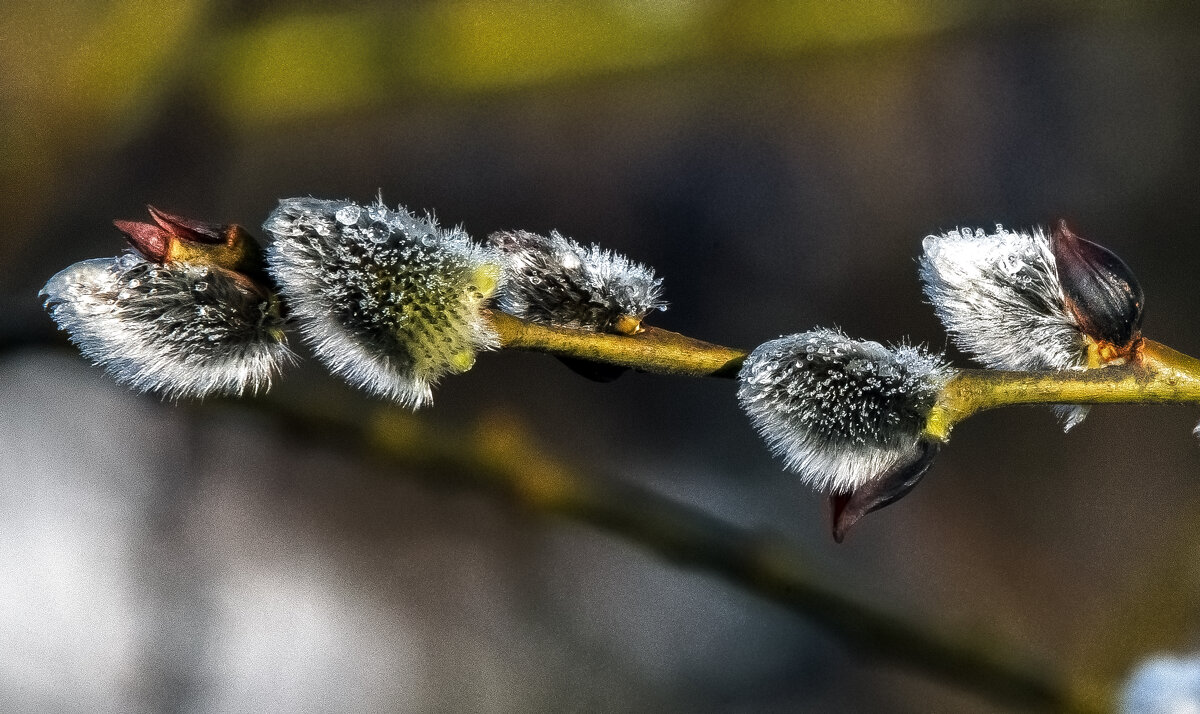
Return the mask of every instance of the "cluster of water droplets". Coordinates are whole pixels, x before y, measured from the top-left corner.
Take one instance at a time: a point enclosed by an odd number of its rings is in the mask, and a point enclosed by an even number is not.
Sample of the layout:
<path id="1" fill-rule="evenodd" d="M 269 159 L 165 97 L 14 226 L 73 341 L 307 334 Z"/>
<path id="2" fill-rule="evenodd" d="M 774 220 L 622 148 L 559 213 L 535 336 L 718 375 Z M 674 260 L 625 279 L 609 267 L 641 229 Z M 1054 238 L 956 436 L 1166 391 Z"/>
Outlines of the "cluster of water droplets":
<path id="1" fill-rule="evenodd" d="M 784 457 L 787 467 L 799 472 L 820 489 L 845 490 L 884 471 L 913 452 L 939 388 L 952 372 L 941 358 L 909 345 L 889 348 L 874 342 L 854 340 L 837 331 L 823 329 L 779 338 L 759 346 L 746 360 L 740 374 L 739 399 L 759 432 L 777 454 Z"/>
<path id="2" fill-rule="evenodd" d="M 499 279 L 496 254 L 475 244 L 461 228 L 441 228 L 431 216 L 417 217 L 402 207 L 392 210 L 380 203 L 363 206 L 347 201 L 296 198 L 283 200 L 263 226 L 276 239 L 268 251 L 268 265 L 291 307 L 297 322 L 317 354 L 336 373 L 369 390 L 415 407 L 429 400 L 431 385 L 444 374 L 468 370 L 477 351 L 494 347 L 496 339 L 481 311 Z"/>
<path id="3" fill-rule="evenodd" d="M 587 248 L 553 230 L 548 236 L 525 231 L 494 232 L 486 242 L 506 255 L 504 265 L 508 278 L 497 302 L 503 311 L 533 322 L 593 331 L 611 331 L 622 318 L 631 318 L 638 323 L 652 310 L 666 310 L 666 303 L 661 299 L 662 279 L 655 276 L 653 269 L 594 244 Z"/>

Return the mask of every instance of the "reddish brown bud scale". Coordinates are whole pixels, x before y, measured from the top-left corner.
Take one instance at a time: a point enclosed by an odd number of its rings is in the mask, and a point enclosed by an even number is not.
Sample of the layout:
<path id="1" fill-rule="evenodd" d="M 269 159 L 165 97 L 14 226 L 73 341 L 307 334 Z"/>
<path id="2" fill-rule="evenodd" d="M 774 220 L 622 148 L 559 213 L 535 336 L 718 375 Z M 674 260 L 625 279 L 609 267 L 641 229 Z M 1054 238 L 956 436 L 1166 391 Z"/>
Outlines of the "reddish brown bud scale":
<path id="1" fill-rule="evenodd" d="M 220 224 L 190 219 L 165 212 L 152 206 L 146 206 L 154 223 L 116 220 L 113 224 L 126 234 L 131 245 L 146 259 L 161 264 L 180 262 L 202 264 L 223 268 L 244 275 L 252 282 L 267 282 L 261 251 L 253 238 L 237 224 Z"/>
<path id="2" fill-rule="evenodd" d="M 866 515 L 891 504 L 908 494 L 920 481 L 931 466 L 940 449 L 940 445 L 923 439 L 919 444 L 918 454 L 914 460 L 897 465 L 888 471 L 849 492 L 832 494 L 829 498 L 832 518 L 832 534 L 835 542 L 842 543 L 848 530 Z"/>
<path id="3" fill-rule="evenodd" d="M 160 264 L 166 262 L 169 253 L 172 236 L 161 228 L 152 224 L 130 221 L 114 220 L 113 224 L 125 234 L 131 246 L 147 260 Z"/>
<path id="4" fill-rule="evenodd" d="M 227 231 L 233 226 L 228 226 L 189 219 L 162 211 L 148 204 L 147 209 L 153 219 L 163 230 L 181 240 L 191 242 L 210 244 L 228 244 Z"/>

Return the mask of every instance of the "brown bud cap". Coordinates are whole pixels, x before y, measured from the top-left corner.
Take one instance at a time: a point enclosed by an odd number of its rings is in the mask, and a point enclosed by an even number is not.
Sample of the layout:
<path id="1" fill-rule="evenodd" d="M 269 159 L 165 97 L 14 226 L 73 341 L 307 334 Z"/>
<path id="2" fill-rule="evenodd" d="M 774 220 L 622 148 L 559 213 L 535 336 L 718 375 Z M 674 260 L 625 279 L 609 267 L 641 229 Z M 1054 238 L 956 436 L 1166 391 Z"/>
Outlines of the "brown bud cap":
<path id="1" fill-rule="evenodd" d="M 847 493 L 833 494 L 829 499 L 832 515 L 832 532 L 835 542 L 841 543 L 849 529 L 866 515 L 895 502 L 910 492 L 928 471 L 940 449 L 940 444 L 928 441 L 920 441 L 918 455 L 911 461 L 897 465 L 888 471 Z"/>
<path id="2" fill-rule="evenodd" d="M 1063 287 L 1067 306 L 1085 333 L 1098 342 L 1108 342 L 1123 350 L 1134 345 L 1140 336 L 1144 302 L 1144 293 L 1132 270 L 1115 254 L 1102 246 L 1079 237 L 1068 229 L 1065 222 L 1060 220 L 1052 231 L 1051 244 L 1060 281 Z"/>
<path id="3" fill-rule="evenodd" d="M 200 263 L 227 269 L 261 281 L 265 276 L 261 250 L 255 240 L 237 224 L 217 224 L 186 218 L 165 212 L 152 206 L 146 206 L 154 224 L 119 220 L 113 222 L 117 228 L 126 234 L 131 245 L 148 260 L 159 263 L 179 262 Z"/>
<path id="4" fill-rule="evenodd" d="M 148 204 L 147 209 L 154 221 L 164 230 L 180 240 L 189 242 L 215 245 L 227 242 L 224 233 L 229 226 L 194 220 L 167 213 Z"/>
<path id="5" fill-rule="evenodd" d="M 160 263 L 166 262 L 172 237 L 168 232 L 153 224 L 130 221 L 114 220 L 113 224 L 121 231 L 126 234 L 127 239 L 133 248 L 149 261 Z"/>

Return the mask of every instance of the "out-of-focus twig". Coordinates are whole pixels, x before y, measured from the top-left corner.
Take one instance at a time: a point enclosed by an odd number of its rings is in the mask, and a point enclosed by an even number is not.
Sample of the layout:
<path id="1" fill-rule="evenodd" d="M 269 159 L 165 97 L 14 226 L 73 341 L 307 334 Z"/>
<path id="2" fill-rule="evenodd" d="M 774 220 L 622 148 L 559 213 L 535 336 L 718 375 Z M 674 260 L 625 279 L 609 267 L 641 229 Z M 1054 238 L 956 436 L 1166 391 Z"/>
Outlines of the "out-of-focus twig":
<path id="1" fill-rule="evenodd" d="M 389 467 L 402 467 L 407 474 L 416 469 L 434 476 L 439 483 L 451 482 L 490 491 L 532 511 L 586 523 L 634 543 L 677 564 L 711 572 L 748 591 L 802 615 L 858 651 L 972 689 L 996 700 L 1052 711 L 1095 712 L 1108 710 L 1109 691 L 1095 683 L 1074 680 L 995 639 L 965 638 L 870 604 L 852 593 L 827 585 L 814 575 L 803 552 L 773 533 L 736 526 L 636 485 L 590 474 L 546 454 L 510 419 L 489 420 L 472 433 L 449 433 L 432 428 L 406 412 L 384 407 L 367 416 L 343 413 L 334 405 L 297 404 L 273 398 L 256 402 L 287 422 L 293 432 L 365 453 Z"/>
<path id="2" fill-rule="evenodd" d="M 803 552 L 773 533 L 736 526 L 633 484 L 601 477 L 547 455 L 510 419 L 489 420 L 472 433 L 437 430 L 407 412 L 384 406 L 367 415 L 352 411 L 343 403 L 317 403 L 312 400 L 276 396 L 235 402 L 265 411 L 286 423 L 290 433 L 326 442 L 379 461 L 386 467 L 429 473 L 434 481 L 485 489 L 532 511 L 586 523 L 634 543 L 673 562 L 717 574 L 736 586 L 803 615 L 862 653 L 912 668 L 999 700 L 1052 711 L 1091 712 L 1107 711 L 1112 692 L 1096 682 L 1075 680 L 994 639 L 966 638 L 870 604 L 853 593 L 824 584 L 812 571 Z M 0 343 L 0 350 L 49 344 L 40 334 L 7 335 Z"/>

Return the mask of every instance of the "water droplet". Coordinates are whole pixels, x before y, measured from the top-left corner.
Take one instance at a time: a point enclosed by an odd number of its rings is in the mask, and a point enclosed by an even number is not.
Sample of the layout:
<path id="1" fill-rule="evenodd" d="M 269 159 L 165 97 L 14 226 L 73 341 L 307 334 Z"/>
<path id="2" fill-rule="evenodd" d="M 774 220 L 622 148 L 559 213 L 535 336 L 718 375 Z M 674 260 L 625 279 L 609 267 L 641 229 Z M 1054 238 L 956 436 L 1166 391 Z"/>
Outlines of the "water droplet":
<path id="1" fill-rule="evenodd" d="M 431 234 L 425 234 L 421 239 L 421 243 L 425 246 L 430 247 L 434 245 L 436 241 L 435 237 Z"/>
<path id="2" fill-rule="evenodd" d="M 535 275 L 531 275 L 528 279 L 530 284 L 535 285 L 540 285 L 543 279 Z"/>
<path id="3" fill-rule="evenodd" d="M 335 214 L 335 219 L 340 223 L 348 226 L 357 224 L 363 210 L 358 206 L 354 204 L 350 204 L 339 209 Z"/>
<path id="4" fill-rule="evenodd" d="M 206 281 L 198 281 L 192 288 L 197 292 L 203 292 L 207 290 L 209 286 Z"/>
<path id="5" fill-rule="evenodd" d="M 132 289 L 132 288 L 136 288 L 140 286 L 141 282 L 136 278 L 128 281 L 128 287 Z"/>
<path id="6" fill-rule="evenodd" d="M 387 214 L 387 208 L 380 204 L 375 204 L 367 207 L 367 215 L 370 220 L 375 221 L 385 221 Z"/>
<path id="7" fill-rule="evenodd" d="M 118 293 L 117 298 L 120 300 L 126 300 L 130 298 L 132 294 L 129 290 L 123 290 Z"/>

